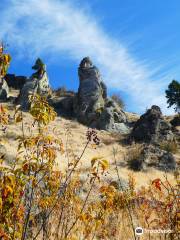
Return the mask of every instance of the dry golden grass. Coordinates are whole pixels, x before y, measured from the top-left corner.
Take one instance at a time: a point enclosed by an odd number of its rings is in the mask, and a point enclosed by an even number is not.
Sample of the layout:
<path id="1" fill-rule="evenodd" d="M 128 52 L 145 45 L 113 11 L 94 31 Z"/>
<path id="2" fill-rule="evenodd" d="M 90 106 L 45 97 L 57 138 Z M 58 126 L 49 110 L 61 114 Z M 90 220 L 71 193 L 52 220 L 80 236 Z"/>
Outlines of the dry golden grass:
<path id="1" fill-rule="evenodd" d="M 16 124 L 7 124 L 8 130 L 11 134 L 8 140 L 4 140 L 4 144 L 14 158 L 12 162 L 0 165 L 1 176 L 0 181 L 0 238 L 17 240 L 34 239 L 52 240 L 105 239 L 119 240 L 131 239 L 138 240 L 134 231 L 138 225 L 146 229 L 169 229 L 173 231 L 170 235 L 156 235 L 152 233 L 146 233 L 140 238 L 152 240 L 159 238 L 164 239 L 177 239 L 178 225 L 178 217 L 177 213 L 178 205 L 177 198 L 179 190 L 179 178 L 178 171 L 175 176 L 171 173 L 167 174 L 151 168 L 146 173 L 129 170 L 126 165 L 125 158 L 131 163 L 138 160 L 142 147 L 141 145 L 126 146 L 119 143 L 118 136 L 114 136 L 104 131 L 89 130 L 80 124 L 73 127 L 73 122 L 59 117 L 55 118 L 56 113 L 42 100 L 38 96 L 30 113 L 17 113 L 15 120 Z M 12 137 L 13 131 L 22 137 L 18 140 Z M 1 140 L 7 133 L 1 132 Z M 23 118 L 19 122 L 19 115 Z M 125 183 L 127 187 L 121 187 Z"/>
<path id="2" fill-rule="evenodd" d="M 149 171 L 145 173 L 141 172 L 134 172 L 130 169 L 127 168 L 126 163 L 127 156 L 129 156 L 131 151 L 128 145 L 122 145 L 119 139 L 124 137 L 116 134 L 110 134 L 105 131 L 96 131 L 101 141 L 100 145 L 96 148 L 90 145 L 84 155 L 81 161 L 81 166 L 88 168 L 90 167 L 90 160 L 95 156 L 104 156 L 109 161 L 112 166 L 109 171 L 109 178 L 112 178 L 114 181 L 114 170 L 113 163 L 114 165 L 113 154 L 113 148 L 117 149 L 118 168 L 119 168 L 122 178 L 127 179 L 129 174 L 133 173 L 137 181 L 137 187 L 148 183 L 150 178 L 152 178 L 152 174 L 157 177 L 163 177 L 163 172 L 153 169 L 149 169 Z M 80 154 L 86 141 L 85 131 L 87 131 L 87 127 L 72 120 L 65 119 L 58 115 L 55 120 L 47 129 L 47 133 L 53 136 L 57 136 L 61 137 L 63 142 L 65 146 L 68 145 L 68 149 L 73 150 L 73 154 L 78 155 Z M 16 137 L 21 135 L 21 123 L 11 124 L 8 126 L 7 135 L 10 135 L 10 139 L 5 137 L 6 133 L 0 132 L 1 141 L 6 148 L 11 156 L 16 156 L 17 152 L 17 147 L 18 143 Z M 24 112 L 23 115 L 24 118 L 25 134 L 26 135 L 32 134 L 29 127 L 32 122 L 32 116 L 28 112 Z M 65 153 L 61 156 L 57 155 L 57 161 L 58 169 L 64 170 L 67 166 L 67 157 Z M 173 175 L 168 173 L 168 177 L 173 181 Z M 11 109 L 12 113 L 13 113 L 14 108 L 11 104 Z M 176 154 L 176 158 L 179 159 L 179 154 Z M 36 133 L 36 130 L 33 130 L 33 133 Z M 62 159 L 59 162 L 59 156 Z"/>
<path id="3" fill-rule="evenodd" d="M 170 152 L 174 154 L 178 152 L 179 148 L 179 146 L 177 142 L 175 141 L 170 141 L 166 142 L 162 142 L 160 145 L 160 147 L 163 151 L 164 150 L 168 152 Z"/>

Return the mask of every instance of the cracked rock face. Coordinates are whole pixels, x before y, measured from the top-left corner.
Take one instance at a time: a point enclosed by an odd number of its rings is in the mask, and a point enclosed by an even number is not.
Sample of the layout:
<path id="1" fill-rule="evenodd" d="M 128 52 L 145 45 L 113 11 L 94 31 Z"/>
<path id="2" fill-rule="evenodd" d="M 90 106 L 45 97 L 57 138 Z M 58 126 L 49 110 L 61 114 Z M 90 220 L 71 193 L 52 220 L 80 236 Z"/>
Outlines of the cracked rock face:
<path id="1" fill-rule="evenodd" d="M 172 153 L 168 151 L 161 148 L 161 143 L 176 142 L 175 136 L 172 131 L 172 127 L 171 124 L 165 121 L 162 115 L 161 109 L 157 106 L 153 105 L 145 114 L 143 114 L 140 118 L 135 124 L 130 136 L 130 139 L 136 142 L 144 143 L 143 149 L 139 157 L 135 162 L 134 167 L 138 170 L 145 170 L 149 167 L 155 167 L 158 169 L 165 171 L 172 171 L 176 169 L 176 162 L 175 158 Z"/>
<path id="2" fill-rule="evenodd" d="M 152 166 L 164 171 L 170 171 L 175 170 L 176 166 L 176 162 L 174 157 L 172 153 L 166 151 L 161 149 L 157 146 L 153 145 L 149 145 L 144 147 L 141 158 L 142 168 L 147 169 L 145 168 L 150 167 Z"/>
<path id="3" fill-rule="evenodd" d="M 74 111 L 79 121 L 91 127 L 106 130 L 112 132 L 124 133 L 128 133 L 129 129 L 126 124 L 127 123 L 127 119 L 125 114 L 119 106 L 111 99 L 107 97 L 107 88 L 102 80 L 101 75 L 97 67 L 93 65 L 93 64 L 89 57 L 85 57 L 81 62 L 79 66 L 78 72 L 79 78 L 80 83 L 77 96 L 76 101 L 74 105 Z"/>
<path id="4" fill-rule="evenodd" d="M 175 138 L 174 137 L 171 124 L 170 124 L 164 120 L 162 114 L 161 109 L 157 106 L 153 105 L 146 113 L 142 115 L 138 121 L 136 123 L 131 133 L 131 139 L 137 142 L 154 143 L 158 143 L 164 141 L 171 141 Z"/>
<path id="5" fill-rule="evenodd" d="M 32 74 L 32 75 L 26 82 L 21 90 L 19 98 L 19 101 L 21 105 L 23 110 L 28 110 L 28 109 L 30 106 L 29 100 L 29 96 L 33 94 L 38 94 L 42 96 L 47 96 L 50 90 L 49 81 L 47 74 L 45 65 L 43 63 L 40 59 L 37 59 L 35 65 L 34 67 L 33 65 L 33 69 L 37 70 L 36 72 Z"/>
<path id="6" fill-rule="evenodd" d="M 127 118 L 125 112 L 111 99 L 107 99 L 106 104 L 104 110 L 101 115 L 98 121 L 98 128 L 109 131 L 110 132 L 115 133 L 128 134 L 129 132 L 129 128 L 127 125 Z"/>
<path id="7" fill-rule="evenodd" d="M 77 105 L 75 110 L 77 114 L 79 120 L 83 122 L 84 123 L 90 123 L 96 118 L 96 114 L 98 110 L 103 109 L 105 104 L 105 99 L 106 98 L 102 97 L 106 95 L 106 88 L 103 82 L 102 82 L 99 70 L 94 66 L 93 65 L 91 61 L 88 57 L 85 57 L 81 62 L 79 67 L 78 72 L 80 83 L 78 91 L 77 101 Z"/>

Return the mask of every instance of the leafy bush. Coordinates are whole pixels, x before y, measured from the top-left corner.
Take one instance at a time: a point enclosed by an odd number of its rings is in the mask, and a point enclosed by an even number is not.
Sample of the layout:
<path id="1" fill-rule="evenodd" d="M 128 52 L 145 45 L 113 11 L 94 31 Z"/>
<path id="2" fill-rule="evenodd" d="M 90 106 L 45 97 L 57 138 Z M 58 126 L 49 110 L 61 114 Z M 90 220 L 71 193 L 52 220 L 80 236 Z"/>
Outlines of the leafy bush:
<path id="1" fill-rule="evenodd" d="M 5 54 L 4 51 L 5 46 L 2 42 L 0 45 L 0 77 L 4 77 L 6 74 L 8 70 L 11 60 L 11 56 L 9 54 Z"/>
<path id="2" fill-rule="evenodd" d="M 110 97 L 119 105 L 120 108 L 125 109 L 125 104 L 123 100 L 120 95 L 114 94 Z"/>

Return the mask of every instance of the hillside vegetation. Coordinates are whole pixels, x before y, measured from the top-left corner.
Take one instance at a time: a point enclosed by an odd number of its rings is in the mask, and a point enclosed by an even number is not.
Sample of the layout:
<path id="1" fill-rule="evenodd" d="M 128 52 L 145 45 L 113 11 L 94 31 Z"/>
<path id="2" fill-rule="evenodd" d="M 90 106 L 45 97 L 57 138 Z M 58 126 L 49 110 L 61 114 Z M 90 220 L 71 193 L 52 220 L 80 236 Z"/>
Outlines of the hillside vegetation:
<path id="1" fill-rule="evenodd" d="M 8 149 L 7 155 L 1 155 L 0 176 L 0 239 L 123 239 L 138 239 L 134 229 L 139 226 L 147 230 L 140 239 L 178 239 L 179 179 L 178 172 L 170 173 L 165 173 L 152 169 L 147 172 L 134 172 L 128 169 L 126 156 L 130 146 L 122 143 L 124 139 L 120 135 L 89 129 L 72 120 L 66 120 L 56 116 L 56 112 L 48 104 L 44 98 L 37 95 L 31 97 L 31 107 L 29 113 L 22 112 L 19 108 L 13 109 L 13 105 L 1 105 L 0 119 L 2 129 L 1 140 Z M 167 230 L 159 234 L 148 230 L 158 229 Z M 133 145 L 133 149 L 137 149 L 139 145 Z"/>

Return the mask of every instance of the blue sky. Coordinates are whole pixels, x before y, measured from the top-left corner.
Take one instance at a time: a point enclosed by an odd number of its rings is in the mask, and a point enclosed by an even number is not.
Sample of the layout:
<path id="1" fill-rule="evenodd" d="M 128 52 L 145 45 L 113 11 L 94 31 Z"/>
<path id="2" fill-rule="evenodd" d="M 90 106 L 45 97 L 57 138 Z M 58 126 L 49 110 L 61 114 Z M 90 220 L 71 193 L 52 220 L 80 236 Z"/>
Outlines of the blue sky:
<path id="1" fill-rule="evenodd" d="M 0 38 L 9 44 L 8 50 L 11 54 L 13 58 L 9 72 L 18 75 L 25 75 L 29 76 L 32 72 L 31 67 L 37 57 L 41 57 L 46 62 L 51 85 L 55 88 L 65 86 L 69 89 L 77 90 L 79 82 L 78 81 L 77 69 L 80 61 L 84 56 L 90 56 L 94 63 L 100 70 L 103 78 L 108 87 L 109 94 L 118 93 L 124 98 L 127 110 L 140 113 L 144 112 L 146 108 L 154 104 L 159 105 L 165 114 L 169 114 L 173 111 L 167 108 L 166 100 L 164 96 L 164 91 L 169 83 L 173 79 L 180 80 L 180 33 L 179 29 L 180 25 L 180 0 L 153 0 L 149 1 L 143 0 L 69 0 L 0 0 L 1 19 Z"/>

